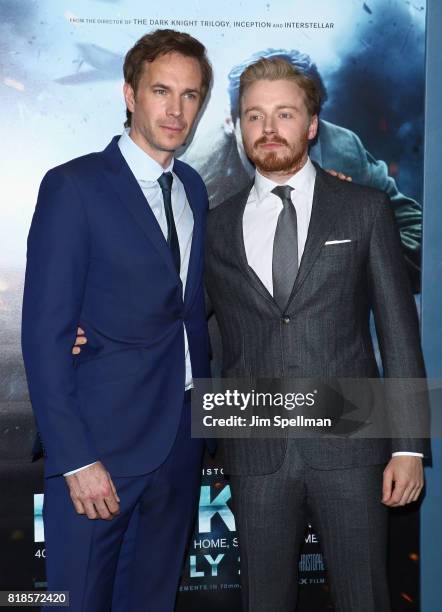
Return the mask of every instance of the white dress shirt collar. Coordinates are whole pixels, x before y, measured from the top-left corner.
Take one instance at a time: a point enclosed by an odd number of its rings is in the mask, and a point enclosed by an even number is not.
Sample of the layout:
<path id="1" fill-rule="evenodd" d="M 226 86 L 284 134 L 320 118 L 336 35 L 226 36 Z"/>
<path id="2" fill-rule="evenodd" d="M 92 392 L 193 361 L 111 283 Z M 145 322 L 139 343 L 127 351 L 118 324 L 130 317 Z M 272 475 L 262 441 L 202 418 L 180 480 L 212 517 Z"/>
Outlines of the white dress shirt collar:
<path id="1" fill-rule="evenodd" d="M 307 196 L 312 193 L 315 181 L 316 174 L 316 170 L 309 157 L 303 167 L 288 180 L 284 184 L 289 185 L 295 189 L 299 193 L 305 194 Z M 255 204 L 259 204 L 272 190 L 278 184 L 262 175 L 257 169 L 256 169 L 254 186 L 257 200 Z"/>
<path id="2" fill-rule="evenodd" d="M 133 141 L 129 134 L 129 127 L 123 133 L 118 141 L 118 145 L 123 156 L 135 177 L 139 181 L 145 181 L 156 182 L 164 172 L 172 172 L 174 161 L 173 157 L 167 168 L 164 168 Z"/>

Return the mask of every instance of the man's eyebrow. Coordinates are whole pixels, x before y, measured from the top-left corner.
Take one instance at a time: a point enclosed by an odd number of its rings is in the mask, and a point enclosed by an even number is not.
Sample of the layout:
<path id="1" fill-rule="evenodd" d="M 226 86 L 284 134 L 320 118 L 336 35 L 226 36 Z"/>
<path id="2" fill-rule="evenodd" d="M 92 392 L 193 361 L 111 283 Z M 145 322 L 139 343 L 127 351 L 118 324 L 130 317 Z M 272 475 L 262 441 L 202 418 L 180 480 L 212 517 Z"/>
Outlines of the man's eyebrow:
<path id="1" fill-rule="evenodd" d="M 243 110 L 245 111 L 242 112 L 247 113 L 253 111 L 257 111 L 262 110 L 261 107 L 257 106 L 252 106 L 254 107 L 249 107 Z"/>
<path id="2" fill-rule="evenodd" d="M 276 110 L 286 109 L 290 109 L 299 110 L 299 107 L 295 105 L 291 104 L 282 104 L 275 107 Z M 263 111 L 262 107 L 258 106 L 253 106 L 251 107 L 245 108 L 243 112 L 246 113 L 253 111 Z"/>
<path id="3" fill-rule="evenodd" d="M 170 87 L 160 82 L 156 82 L 151 85 L 152 88 L 160 88 L 165 90 L 170 91 Z M 199 95 L 201 94 L 201 90 L 197 88 L 188 88 L 183 91 L 183 94 L 191 93 L 195 93 Z"/>
<path id="4" fill-rule="evenodd" d="M 160 82 L 156 82 L 151 85 L 152 88 L 156 88 L 155 87 L 167 90 L 171 89 L 170 88 L 170 87 Z"/>
<path id="5" fill-rule="evenodd" d="M 275 108 L 278 110 L 289 108 L 290 109 L 299 110 L 299 108 L 297 105 L 291 104 L 283 104 L 279 105 Z"/>

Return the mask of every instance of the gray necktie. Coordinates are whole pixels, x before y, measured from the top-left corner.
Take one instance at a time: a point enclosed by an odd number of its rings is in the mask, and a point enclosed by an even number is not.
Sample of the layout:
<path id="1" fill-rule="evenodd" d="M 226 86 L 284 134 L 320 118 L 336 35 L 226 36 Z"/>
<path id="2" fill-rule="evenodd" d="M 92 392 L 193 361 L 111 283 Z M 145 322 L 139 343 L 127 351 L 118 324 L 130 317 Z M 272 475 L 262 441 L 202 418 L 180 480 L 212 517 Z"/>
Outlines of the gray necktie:
<path id="1" fill-rule="evenodd" d="M 272 193 L 276 195 L 282 200 L 283 208 L 279 215 L 276 228 L 273 247 L 272 273 L 273 279 L 273 296 L 280 309 L 284 311 L 288 303 L 295 281 L 298 269 L 298 244 L 297 221 L 297 214 L 290 195 L 293 188 L 288 185 L 283 185 L 273 188 Z"/>

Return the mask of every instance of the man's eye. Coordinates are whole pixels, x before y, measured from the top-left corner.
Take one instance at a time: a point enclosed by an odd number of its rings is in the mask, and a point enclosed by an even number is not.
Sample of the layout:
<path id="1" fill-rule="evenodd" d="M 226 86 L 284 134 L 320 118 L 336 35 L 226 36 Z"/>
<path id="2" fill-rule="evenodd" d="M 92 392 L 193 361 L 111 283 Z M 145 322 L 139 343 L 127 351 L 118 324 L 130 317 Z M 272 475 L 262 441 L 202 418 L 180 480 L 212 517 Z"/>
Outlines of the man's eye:
<path id="1" fill-rule="evenodd" d="M 292 117 L 291 113 L 285 112 L 281 113 L 280 112 L 280 117 L 284 119 L 288 119 Z"/>
<path id="2" fill-rule="evenodd" d="M 188 99 L 193 100 L 197 99 L 197 95 L 193 92 L 189 92 L 185 94 L 185 97 Z"/>
<path id="3" fill-rule="evenodd" d="M 254 114 L 256 115 L 249 115 L 249 121 L 257 121 L 260 117 L 261 116 Z"/>
<path id="4" fill-rule="evenodd" d="M 165 89 L 160 89 L 158 88 L 154 90 L 154 94 L 155 93 L 159 95 L 165 95 L 167 93 Z"/>

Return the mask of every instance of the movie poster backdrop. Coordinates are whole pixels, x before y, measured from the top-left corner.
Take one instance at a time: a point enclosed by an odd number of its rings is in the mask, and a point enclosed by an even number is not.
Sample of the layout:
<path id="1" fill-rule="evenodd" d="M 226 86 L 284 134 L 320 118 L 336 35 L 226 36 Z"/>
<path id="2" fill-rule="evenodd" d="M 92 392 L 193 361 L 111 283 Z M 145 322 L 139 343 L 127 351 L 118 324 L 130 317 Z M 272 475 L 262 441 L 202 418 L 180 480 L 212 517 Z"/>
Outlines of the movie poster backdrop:
<path id="1" fill-rule="evenodd" d="M 0 259 L 0 477 L 1 589 L 45 588 L 42 465 L 29 463 L 34 428 L 20 352 L 20 315 L 27 236 L 40 181 L 47 170 L 74 157 L 104 148 L 115 134 L 121 133 L 126 113 L 122 95 L 122 65 L 125 53 L 142 34 L 157 28 L 172 28 L 188 32 L 206 44 L 214 69 L 214 82 L 209 101 L 192 139 L 180 156 L 199 170 L 208 187 L 211 208 L 249 183 L 254 171 L 243 152 L 237 114 L 238 82 L 241 71 L 257 57 L 283 56 L 313 74 L 322 88 L 324 101 L 318 137 L 310 149 L 311 158 L 323 166 L 349 174 L 356 181 L 388 192 L 398 224 L 410 276 L 419 306 L 422 203 L 425 1 L 389 0 L 303 0 L 188 2 L 164 0 L 156 5 L 138 0 L 78 0 L 70 3 L 58 0 L 0 0 L 2 134 Z M 208 457 L 203 468 L 199 511 L 182 578 L 178 600 L 178 612 L 240 611 L 240 545 L 236 533 L 229 486 L 220 464 Z M 394 610 L 419 610 L 419 548 L 417 511 L 402 510 L 392 516 L 390 569 Z M 306 527 L 305 545 L 299 560 L 300 611 L 330 609 L 324 561 L 313 525 Z M 216 323 L 210 323 L 214 353 L 213 372 L 219 374 L 220 350 Z"/>

